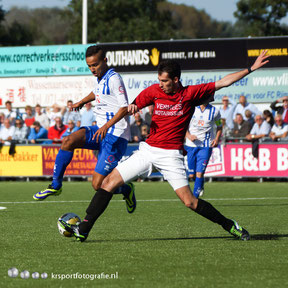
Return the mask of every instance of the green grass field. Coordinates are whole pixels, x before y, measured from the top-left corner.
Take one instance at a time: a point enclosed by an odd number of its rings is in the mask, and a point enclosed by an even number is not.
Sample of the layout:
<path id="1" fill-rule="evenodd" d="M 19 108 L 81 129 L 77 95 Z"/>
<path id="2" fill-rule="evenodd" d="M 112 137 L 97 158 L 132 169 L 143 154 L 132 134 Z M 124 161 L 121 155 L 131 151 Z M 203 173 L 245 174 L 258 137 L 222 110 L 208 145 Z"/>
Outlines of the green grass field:
<path id="1" fill-rule="evenodd" d="M 1 254 L 0 287 L 222 287 L 288 287 L 288 196 L 287 183 L 251 183 L 229 182 L 206 183 L 204 199 L 210 202 L 226 216 L 235 219 L 250 232 L 252 239 L 247 242 L 236 240 L 219 226 L 201 217 L 188 209 L 177 199 L 169 185 L 164 182 L 152 182 L 136 183 L 137 208 L 134 214 L 130 215 L 126 212 L 125 204 L 119 195 L 115 195 L 107 210 L 97 221 L 86 242 L 79 243 L 73 238 L 66 238 L 60 235 L 57 229 L 57 218 L 67 212 L 74 212 L 82 218 L 89 201 L 94 194 L 90 184 L 85 182 L 65 182 L 63 194 L 58 197 L 51 197 L 42 202 L 33 202 L 32 194 L 47 186 L 47 182 L 0 182 L 0 205 L 8 208 L 0 211 L 1 227 Z M 52 275 L 61 274 L 107 274 L 118 273 L 118 279 L 67 279 L 63 280 L 52 279 Z M 8 277 L 7 272 L 10 267 L 16 267 L 19 271 L 26 270 L 31 272 L 48 273 L 48 279 L 25 279 Z"/>

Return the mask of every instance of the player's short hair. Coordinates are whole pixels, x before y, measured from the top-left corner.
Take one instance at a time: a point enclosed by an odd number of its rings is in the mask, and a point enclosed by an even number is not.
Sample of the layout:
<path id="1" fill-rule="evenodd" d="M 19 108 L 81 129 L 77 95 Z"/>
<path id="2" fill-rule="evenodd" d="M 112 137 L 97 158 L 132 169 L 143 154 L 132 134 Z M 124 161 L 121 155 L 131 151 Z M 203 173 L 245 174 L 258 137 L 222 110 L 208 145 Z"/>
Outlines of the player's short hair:
<path id="1" fill-rule="evenodd" d="M 103 59 L 106 57 L 106 53 L 103 47 L 99 45 L 91 45 L 93 46 L 89 46 L 86 51 L 86 58 L 89 57 L 93 56 L 94 55 L 99 54 L 100 58 Z"/>
<path id="2" fill-rule="evenodd" d="M 12 102 L 8 100 L 5 102 L 5 105 L 9 104 L 12 105 Z"/>
<path id="3" fill-rule="evenodd" d="M 161 61 L 158 66 L 158 74 L 160 74 L 160 75 L 164 72 L 168 73 L 170 79 L 174 79 L 175 77 L 179 77 L 177 78 L 180 79 L 181 73 L 181 68 L 178 62 L 177 62 L 173 60 L 163 60 L 165 61 Z"/>

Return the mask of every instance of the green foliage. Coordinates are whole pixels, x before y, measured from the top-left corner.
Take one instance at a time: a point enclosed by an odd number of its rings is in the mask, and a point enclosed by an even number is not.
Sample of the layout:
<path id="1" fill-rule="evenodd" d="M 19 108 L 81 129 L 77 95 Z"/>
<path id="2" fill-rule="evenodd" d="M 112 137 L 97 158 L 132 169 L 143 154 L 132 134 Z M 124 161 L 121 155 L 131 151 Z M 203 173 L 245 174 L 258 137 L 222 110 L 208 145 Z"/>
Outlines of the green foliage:
<path id="1" fill-rule="evenodd" d="M 192 6 L 187 6 L 182 4 L 178 5 L 171 3 L 162 2 L 159 6 L 160 11 L 168 10 L 172 15 L 173 22 L 176 27 L 175 33 L 176 33 L 175 38 L 181 39 L 182 38 L 190 39 L 197 38 L 207 38 L 232 37 L 233 35 L 232 24 L 228 22 L 219 22 L 213 19 L 203 10 L 198 10 Z"/>
<path id="2" fill-rule="evenodd" d="M 182 39 L 217 38 L 256 36 L 276 36 L 288 34 L 288 26 L 280 23 L 287 14 L 288 8 L 288 0 L 239 0 L 237 4 L 238 11 L 234 13 L 238 20 L 233 26 L 230 22 L 221 22 L 215 20 L 203 10 L 198 10 L 194 7 L 181 4 L 175 4 L 162 0 L 88 0 L 88 43 L 107 42 L 148 41 L 155 40 Z M 0 46 L 66 44 L 82 43 L 82 1 L 76 0 L 70 0 L 68 7 L 63 9 L 53 8 L 30 9 L 13 7 L 6 13 L 0 5 Z"/>
<path id="3" fill-rule="evenodd" d="M 31 10 L 26 8 L 19 8 L 13 7 L 5 16 L 6 41 L 4 41 L 5 45 L 13 46 L 22 45 L 38 45 L 61 44 L 66 44 L 68 41 L 68 34 L 70 30 L 70 19 L 68 19 L 64 10 L 56 8 L 44 8 Z"/>
<path id="4" fill-rule="evenodd" d="M 111 42 L 155 40 L 168 39 L 174 36 L 172 19 L 169 11 L 162 12 L 157 9 L 157 5 L 160 0 L 101 0 L 97 1 L 91 0 L 88 3 L 88 42 Z M 82 5 L 76 0 L 72 0 L 69 5 L 71 18 L 73 15 L 74 21 L 70 36 L 73 43 L 80 43 L 82 35 Z"/>
<path id="5" fill-rule="evenodd" d="M 280 23 L 282 18 L 286 16 L 288 12 L 288 1 L 278 0 L 240 0 L 237 4 L 237 11 L 233 14 L 238 18 L 238 22 L 236 23 L 236 27 L 242 35 L 241 36 L 273 36 L 288 35 L 288 26 L 284 25 Z"/>

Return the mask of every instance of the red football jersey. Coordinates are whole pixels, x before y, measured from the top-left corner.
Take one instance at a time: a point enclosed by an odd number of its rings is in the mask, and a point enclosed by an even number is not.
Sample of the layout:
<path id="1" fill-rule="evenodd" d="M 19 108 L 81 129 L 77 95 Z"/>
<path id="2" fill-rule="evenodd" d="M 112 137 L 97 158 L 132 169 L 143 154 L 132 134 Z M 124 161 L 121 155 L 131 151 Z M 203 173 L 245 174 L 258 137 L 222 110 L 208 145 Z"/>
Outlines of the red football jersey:
<path id="1" fill-rule="evenodd" d="M 181 84 L 176 94 L 172 95 L 169 95 L 162 91 L 158 84 L 155 84 L 147 88 L 140 93 L 133 102 L 140 109 L 153 104 L 154 108 L 150 129 L 150 133 L 146 141 L 149 145 L 165 149 L 178 149 L 183 150 L 183 144 L 185 135 L 196 106 L 198 106 L 208 101 L 210 102 L 214 100 L 215 86 L 215 82 L 205 84 L 195 85 L 183 87 Z"/>

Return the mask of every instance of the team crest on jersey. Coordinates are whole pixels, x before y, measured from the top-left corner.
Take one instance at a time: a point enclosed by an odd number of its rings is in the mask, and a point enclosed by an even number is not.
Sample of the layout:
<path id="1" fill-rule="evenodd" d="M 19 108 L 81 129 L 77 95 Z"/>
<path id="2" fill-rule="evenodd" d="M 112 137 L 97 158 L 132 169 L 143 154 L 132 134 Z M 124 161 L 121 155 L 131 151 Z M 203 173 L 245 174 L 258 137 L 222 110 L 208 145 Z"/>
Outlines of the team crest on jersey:
<path id="1" fill-rule="evenodd" d="M 125 91 L 123 86 L 121 86 L 123 85 L 119 86 L 119 91 L 120 93 L 124 93 Z"/>
<path id="2" fill-rule="evenodd" d="M 113 155 L 109 155 L 107 158 L 108 162 L 111 163 L 115 161 L 115 157 Z"/>

